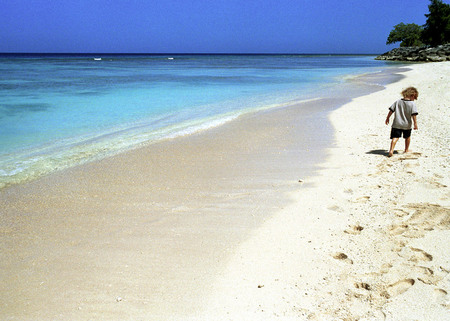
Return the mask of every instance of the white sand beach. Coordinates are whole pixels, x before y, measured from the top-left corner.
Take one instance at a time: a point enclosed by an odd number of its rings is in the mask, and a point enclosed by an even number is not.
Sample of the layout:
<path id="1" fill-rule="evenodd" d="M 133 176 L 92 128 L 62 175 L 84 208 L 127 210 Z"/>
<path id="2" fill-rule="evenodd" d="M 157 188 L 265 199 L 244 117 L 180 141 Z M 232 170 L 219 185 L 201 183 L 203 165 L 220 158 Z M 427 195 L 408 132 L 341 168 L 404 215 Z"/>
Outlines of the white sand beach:
<path id="1" fill-rule="evenodd" d="M 450 63 L 445 63 L 411 65 L 403 80 L 387 86 L 385 90 L 355 99 L 332 113 L 330 117 L 336 131 L 336 147 L 330 148 L 327 160 L 319 174 L 308 182 L 311 186 L 290 194 L 296 202 L 280 211 L 241 246 L 220 278 L 210 304 L 209 318 L 217 320 L 434 320 L 448 320 L 450 316 L 450 254 L 449 133 L 449 91 Z M 415 85 L 419 91 L 419 130 L 412 133 L 412 153 L 402 154 L 403 142 L 399 141 L 396 154 L 391 158 L 387 158 L 390 127 L 383 124 L 388 108 L 400 95 L 402 89 Z"/>
<path id="2" fill-rule="evenodd" d="M 316 114 L 302 108 L 301 118 L 296 107 L 250 115 L 209 131 L 158 144 L 53 174 L 30 183 L 10 187 L 0 192 L 3 209 L 0 224 L 0 294 L 0 319 L 7 320 L 426 320 L 448 320 L 450 316 L 450 274 L 449 111 L 450 63 L 411 64 L 402 79 L 383 90 L 357 98 L 328 114 L 333 128 L 314 128 Z M 411 153 L 402 153 L 403 141 L 399 141 L 394 157 L 387 158 L 390 127 L 384 124 L 388 108 L 408 85 L 418 87 L 419 130 L 412 132 Z M 297 138 L 312 130 L 334 137 L 331 146 L 319 136 L 313 140 L 317 150 L 299 150 Z M 315 108 L 332 102 L 319 100 L 309 103 Z M 314 160 L 302 165 L 300 159 Z M 320 161 L 320 169 L 312 166 Z"/>

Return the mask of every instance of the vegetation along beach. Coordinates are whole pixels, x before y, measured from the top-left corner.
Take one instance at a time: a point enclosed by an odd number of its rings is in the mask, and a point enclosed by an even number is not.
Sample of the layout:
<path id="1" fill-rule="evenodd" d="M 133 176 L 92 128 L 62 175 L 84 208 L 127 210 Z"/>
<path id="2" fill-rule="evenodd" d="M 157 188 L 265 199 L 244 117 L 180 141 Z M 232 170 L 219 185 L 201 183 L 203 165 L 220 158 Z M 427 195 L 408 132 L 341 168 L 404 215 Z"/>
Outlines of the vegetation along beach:
<path id="1" fill-rule="evenodd" d="M 20 0 L 0 4 L 0 12 L 9 13 L 1 20 L 0 53 L 0 320 L 188 320 L 325 320 L 441 321 L 450 319 L 450 232 L 449 153 L 450 5 L 442 1 L 412 1 L 406 9 L 402 1 L 382 1 L 378 4 L 358 3 L 266 1 L 255 7 L 251 2 L 177 3 L 108 3 L 104 1 L 57 4 L 43 1 L 39 7 Z M 390 107 L 411 86 L 419 92 L 402 97 L 417 107 L 408 153 L 401 137 L 390 156 L 391 121 L 385 121 Z"/>

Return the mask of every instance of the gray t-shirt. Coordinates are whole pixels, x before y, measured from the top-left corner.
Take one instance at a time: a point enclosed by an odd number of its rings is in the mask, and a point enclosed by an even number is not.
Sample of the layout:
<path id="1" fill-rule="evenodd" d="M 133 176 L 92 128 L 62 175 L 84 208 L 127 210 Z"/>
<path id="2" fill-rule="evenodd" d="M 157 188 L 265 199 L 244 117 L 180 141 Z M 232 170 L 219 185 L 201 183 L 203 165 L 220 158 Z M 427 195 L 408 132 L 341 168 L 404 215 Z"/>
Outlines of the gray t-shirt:
<path id="1" fill-rule="evenodd" d="M 394 113 L 394 120 L 392 126 L 392 128 L 407 130 L 412 128 L 412 116 L 418 114 L 417 107 L 414 101 L 405 100 L 403 99 L 399 99 L 388 108 Z"/>

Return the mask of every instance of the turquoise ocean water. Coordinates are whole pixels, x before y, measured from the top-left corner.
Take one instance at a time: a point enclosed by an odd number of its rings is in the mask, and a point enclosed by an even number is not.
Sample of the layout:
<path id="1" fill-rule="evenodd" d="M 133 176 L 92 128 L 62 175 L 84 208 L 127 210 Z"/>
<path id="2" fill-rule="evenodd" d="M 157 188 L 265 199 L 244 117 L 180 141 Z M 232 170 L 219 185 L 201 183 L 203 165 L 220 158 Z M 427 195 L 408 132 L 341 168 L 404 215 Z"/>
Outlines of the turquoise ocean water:
<path id="1" fill-rule="evenodd" d="M 103 55 L 0 55 L 0 188 L 11 184 L 23 182 L 53 171 L 100 158 L 166 138 L 182 135 L 222 124 L 246 112 L 281 106 L 288 103 L 318 97 L 323 93 L 342 84 L 344 78 L 350 75 L 379 72 L 391 65 L 387 62 L 374 60 L 372 56 L 308 55 Z"/>

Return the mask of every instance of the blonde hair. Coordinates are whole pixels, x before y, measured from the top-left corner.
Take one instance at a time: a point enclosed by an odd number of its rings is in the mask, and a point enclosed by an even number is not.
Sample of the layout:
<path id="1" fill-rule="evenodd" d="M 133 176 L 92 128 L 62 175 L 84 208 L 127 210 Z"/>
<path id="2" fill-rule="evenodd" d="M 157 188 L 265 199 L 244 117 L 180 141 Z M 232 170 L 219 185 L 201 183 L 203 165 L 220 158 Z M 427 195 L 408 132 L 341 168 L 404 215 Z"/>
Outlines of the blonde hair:
<path id="1" fill-rule="evenodd" d="M 417 99 L 419 94 L 418 90 L 414 87 L 409 87 L 405 89 L 400 93 L 402 94 L 404 98 L 408 98 L 415 97 L 413 98 Z"/>

